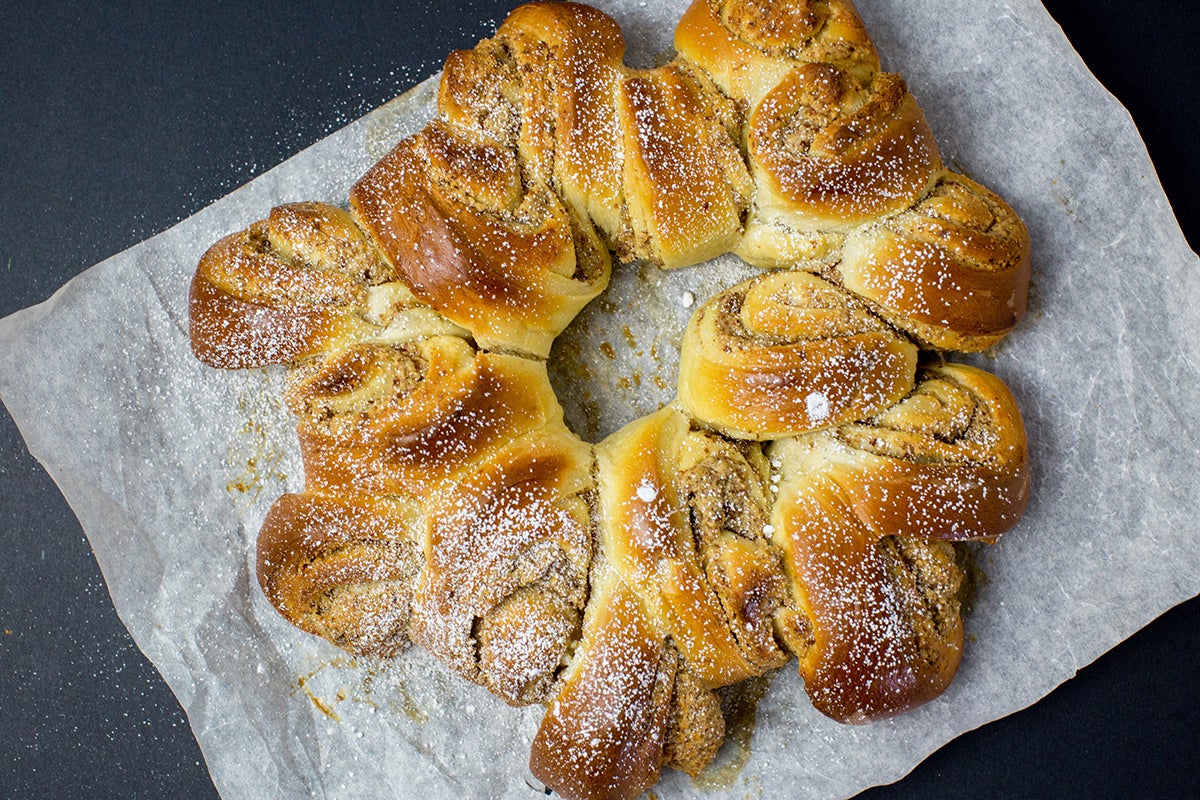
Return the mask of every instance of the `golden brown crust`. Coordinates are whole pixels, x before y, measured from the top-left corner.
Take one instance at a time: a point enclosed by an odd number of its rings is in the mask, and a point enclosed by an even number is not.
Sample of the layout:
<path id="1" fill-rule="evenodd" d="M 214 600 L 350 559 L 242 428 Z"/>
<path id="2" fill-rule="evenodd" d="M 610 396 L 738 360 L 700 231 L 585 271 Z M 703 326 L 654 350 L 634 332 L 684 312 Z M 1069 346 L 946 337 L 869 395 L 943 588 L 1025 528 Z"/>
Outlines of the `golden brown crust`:
<path id="1" fill-rule="evenodd" d="M 571 653 L 580 636 L 582 612 L 578 605 L 569 601 L 564 595 L 542 591 L 540 585 L 535 583 L 514 591 L 477 620 L 473 633 L 478 653 L 478 668 L 484 685 L 496 696 L 510 699 L 511 704 L 522 705 L 543 702 L 554 696 L 555 683 L 565 665 L 565 656 Z"/>
<path id="2" fill-rule="evenodd" d="M 1019 218 L 998 196 L 972 181 L 945 171 L 924 116 L 899 76 L 882 73 L 859 17 L 848 2 L 804 2 L 780 6 L 752 0 L 695 0 L 676 29 L 676 47 L 684 59 L 706 71 L 720 89 L 744 107 L 746 116 L 742 142 L 757 190 L 736 253 L 752 263 L 767 268 L 800 267 L 833 273 L 844 286 L 871 301 L 878 313 L 928 347 L 971 351 L 986 349 L 1002 339 L 1024 316 L 1029 273 L 1030 240 Z"/>
<path id="3" fill-rule="evenodd" d="M 565 430 L 525 437 L 460 479 L 442 484 L 426 504 L 429 528 L 423 569 L 414 602 L 411 639 L 470 679 L 481 682 L 512 703 L 544 701 L 570 644 L 586 599 L 587 571 L 591 555 L 587 507 L 578 495 L 590 487 L 591 449 Z M 480 673 L 476 623 L 504 604 L 511 595 L 524 590 L 524 604 L 534 607 L 531 625 L 505 611 L 506 624 L 496 619 L 489 627 L 490 649 L 523 649 L 527 667 L 539 666 L 526 681 L 508 671 L 492 676 Z M 502 659 L 482 662 L 504 670 L 508 664 Z"/>
<path id="4" fill-rule="evenodd" d="M 396 499 L 346 497 L 306 493 L 282 495 L 269 511 L 258 538 L 257 569 L 259 583 L 274 606 L 294 624 L 359 655 L 392 656 L 407 644 L 409 619 L 415 580 L 422 566 L 419 509 L 412 503 Z"/>
<path id="5" fill-rule="evenodd" d="M 762 440 L 773 439 L 868 417 L 903 397 L 912 386 L 917 348 L 854 303 L 850 296 L 813 275 L 801 272 L 771 273 L 746 281 L 712 298 L 696 312 L 685 331 L 680 360 L 679 404 L 705 424 L 734 437 Z"/>
<path id="6" fill-rule="evenodd" d="M 913 394 L 872 421 L 775 443 L 770 454 L 780 465 L 782 479 L 773 515 L 776 543 L 784 550 L 796 612 L 807 618 L 804 625 L 781 614 L 781 623 L 807 635 L 782 635 L 797 652 L 809 697 L 823 713 L 846 722 L 863 722 L 905 711 L 940 694 L 955 673 L 962 648 L 962 630 L 956 596 L 962 576 L 945 541 L 993 540 L 1017 523 L 1027 502 L 1029 483 L 1028 453 L 1022 421 L 1010 392 L 998 378 L 975 368 L 948 364 L 926 368 Z"/>
<path id="7" fill-rule="evenodd" d="M 392 268 L 349 213 L 324 203 L 295 203 L 273 208 L 267 218 L 218 241 L 203 255 L 191 284 L 189 307 L 190 339 L 194 354 L 206 364 L 231 370 L 297 362 L 353 341 L 400 341 L 433 335 L 466 333 L 421 303 L 396 282 Z"/>
<path id="8" fill-rule="evenodd" d="M 401 345 L 359 345 L 296 368 L 288 387 L 288 403 L 300 417 L 299 438 L 305 465 L 306 495 L 334 495 L 370 510 L 383 498 L 408 498 L 420 513 L 419 534 L 414 534 L 422 566 L 412 577 L 406 635 L 441 658 L 465 678 L 480 682 L 511 704 L 542 702 L 552 695 L 553 684 L 576 637 L 586 595 L 590 556 L 589 511 L 581 496 L 592 488 L 592 449 L 566 430 L 543 363 L 506 355 L 478 353 L 462 338 L 445 336 Z M 292 607 L 281 607 L 282 614 L 294 619 Z M 371 566 L 371 553 L 363 553 L 364 565 Z"/>
<path id="9" fill-rule="evenodd" d="M 638 796 L 658 781 L 678 659 L 647 614 L 639 596 L 602 560 L 594 570 L 582 639 L 556 698 L 551 702 L 531 747 L 530 766 L 533 775 L 564 797 L 580 800 L 627 800 Z"/>
<path id="10" fill-rule="evenodd" d="M 323 274 L 340 276 L 351 282 L 350 297 L 358 297 L 358 287 L 375 286 L 395 279 L 389 265 L 371 245 L 368 236 L 350 214 L 336 206 L 315 202 L 296 202 L 272 208 L 268 216 L 265 233 L 271 248 L 280 259 L 293 265 L 302 265 Z"/>
<path id="11" fill-rule="evenodd" d="M 706 71 L 727 95 L 740 99 L 753 107 L 789 70 L 806 63 L 828 63 L 854 75 L 860 83 L 867 85 L 879 69 L 878 55 L 853 5 L 842 0 L 803 0 L 784 4 L 763 2 L 759 0 L 695 0 L 683 16 L 675 31 L 675 47 L 681 56 Z"/>
<path id="12" fill-rule="evenodd" d="M 322 398 L 326 378 L 318 371 L 290 390 L 289 403 L 303 403 L 312 411 L 300 418 L 299 437 L 308 477 L 329 488 L 367 494 L 427 497 L 444 482 L 518 438 L 529 436 L 541 427 L 561 428 L 561 410 L 553 395 L 543 364 L 510 356 L 477 352 L 458 337 L 436 337 L 407 346 L 423 363 L 424 379 L 405 394 L 385 391 L 392 372 L 380 381 L 373 377 L 386 366 L 376 359 L 371 370 L 355 370 L 365 383 L 350 382 L 341 374 L 328 382 L 339 388 L 340 410 Z M 363 389 L 380 389 L 386 392 L 375 398 Z M 331 368 L 341 371 L 331 359 Z"/>
<path id="13" fill-rule="evenodd" d="M 622 31 L 601 11 L 567 3 L 534 3 L 514 10 L 492 39 L 448 57 L 438 97 L 438 119 L 401 143 L 352 187 L 349 212 L 320 203 L 289 205 L 212 247 L 197 267 L 190 304 L 193 350 L 214 367 L 289 364 L 286 400 L 297 417 L 306 488 L 275 503 L 259 537 L 259 579 L 285 618 L 356 653 L 389 656 L 412 640 L 511 704 L 553 701 L 536 739 L 530 766 L 566 798 L 633 798 L 654 784 L 664 763 L 694 774 L 711 760 L 725 733 L 717 688 L 769 672 L 795 651 L 813 703 L 838 720 L 861 721 L 897 712 L 939 694 L 954 673 L 962 646 L 954 540 L 993 539 L 1016 523 L 1029 490 L 1024 435 L 1012 397 L 997 379 L 964 367 L 929 367 L 913 390 L 917 346 L 985 348 L 1007 333 L 1024 313 L 1029 237 L 1011 208 L 986 188 L 944 170 L 923 115 L 900 76 L 880 72 L 876 51 L 849 0 L 696 0 L 675 32 L 680 59 L 652 70 L 626 68 Z M 608 282 L 611 250 L 673 268 L 732 251 L 757 265 L 809 270 L 766 275 L 724 291 L 697 311 L 684 336 L 678 404 L 636 421 L 604 441 L 594 451 L 566 428 L 542 363 L 555 337 Z M 771 449 L 784 479 L 772 504 L 768 461 L 756 440 L 780 439 Z"/>
<path id="14" fill-rule="evenodd" d="M 227 369 L 257 368 L 268 364 L 287 363 L 319 352 L 329 341 L 341 337 L 341 328 L 347 324 L 347 315 L 338 309 L 269 305 L 245 301 L 224 291 L 198 271 L 192 280 L 189 298 L 189 321 L 191 348 L 196 357 L 209 366 Z M 210 254 L 221 258 L 220 249 L 210 250 Z"/>
<path id="15" fill-rule="evenodd" d="M 190 339 L 193 352 L 202 362 L 219 368 L 239 369 L 294 361 L 320 351 L 334 340 L 351 334 L 356 329 L 356 311 L 366 299 L 358 262 L 371 261 L 371 253 L 360 233 L 335 254 L 311 246 L 312 232 L 292 223 L 304 211 L 330 216 L 345 213 L 333 207 L 305 204 L 301 207 L 282 207 L 268 219 L 218 241 L 203 255 L 192 281 L 189 302 Z M 294 249 L 287 234 L 297 233 Z M 283 219 L 282 231 L 273 223 Z"/>
<path id="16" fill-rule="evenodd" d="M 780 219 L 791 228 L 842 231 L 907 209 L 927 191 L 941 166 L 937 148 L 923 115 L 900 76 L 881 72 L 869 87 L 860 86 L 850 75 L 826 64 L 807 64 L 788 73 L 750 113 L 747 124 L 747 147 L 758 190 L 756 202 L 758 216 L 766 220 Z"/>
<path id="17" fill-rule="evenodd" d="M 1029 489 L 1029 454 L 1023 422 L 1013 395 L 999 378 L 973 366 L 946 363 L 926 367 L 912 395 L 867 423 L 846 425 L 829 435 L 864 456 L 868 452 L 888 466 L 858 484 L 865 507 L 871 509 L 872 525 L 887 534 L 898 535 L 912 522 L 917 502 L 929 508 L 920 516 L 929 537 L 955 541 L 994 539 L 1014 525 L 1024 511 Z"/>
<path id="18" fill-rule="evenodd" d="M 515 9 L 498 29 L 497 36 L 520 55 L 545 49 L 545 61 L 529 63 L 531 69 L 543 68 L 541 75 L 527 70 L 525 83 L 534 91 L 544 91 L 549 115 L 541 122 L 550 124 L 553 137 L 555 181 L 566 202 L 594 221 L 604 231 L 615 231 L 620 226 L 620 148 L 613 101 L 625 48 L 624 36 L 612 18 L 590 7 L 569 3 L 531 3 Z M 535 88 L 539 83 L 546 85 L 542 90 Z"/>
<path id="19" fill-rule="evenodd" d="M 643 258 L 667 267 L 696 263 L 726 251 L 738 240 L 752 187 L 731 126 L 734 109 L 689 68 L 679 63 L 652 70 L 631 70 L 623 66 L 624 39 L 611 19 L 591 9 L 567 4 L 533 4 L 517 9 L 475 55 L 455 54 L 448 63 L 439 98 L 443 118 L 512 148 L 529 179 L 547 182 L 577 214 L 592 220 L 623 259 Z M 478 83 L 493 85 L 495 89 L 481 90 Z"/>
<path id="20" fill-rule="evenodd" d="M 792 569 L 796 605 L 812 621 L 813 645 L 798 653 L 806 691 L 817 710 L 847 724 L 866 722 L 900 713 L 935 698 L 945 689 L 957 668 L 962 646 L 962 632 L 956 607 L 944 615 L 950 623 L 937 627 L 935 636 L 918 637 L 915 613 L 923 611 L 898 590 L 877 535 L 852 513 L 853 499 L 835 483 L 814 481 L 777 516 L 777 524 L 789 536 L 788 562 Z"/>
<path id="21" fill-rule="evenodd" d="M 779 588 L 772 574 L 753 569 L 743 575 L 747 585 L 729 581 L 717 585 L 728 593 L 723 604 L 710 581 L 703 562 L 705 554 L 718 560 L 716 575 L 741 555 L 746 566 L 753 566 L 756 558 L 733 547 L 720 548 L 720 538 L 713 531 L 698 540 L 679 478 L 680 451 L 690 428 L 686 416 L 672 409 L 666 409 L 630 424 L 596 446 L 599 492 L 597 507 L 603 550 L 622 579 L 641 597 L 649 613 L 679 651 L 692 674 L 710 689 L 720 687 L 758 674 L 780 663 L 780 652 L 774 644 L 753 636 L 758 608 L 753 598 Z M 747 504 L 755 502 L 752 493 L 738 499 Z M 742 642 L 743 627 L 751 627 L 744 635 L 750 644 Z M 726 609 L 738 616 L 727 617 Z"/>
<path id="22" fill-rule="evenodd" d="M 440 82 L 437 104 L 442 119 L 456 128 L 475 131 L 499 144 L 514 147 L 518 139 L 518 134 L 528 115 L 536 114 L 536 110 L 524 102 L 519 66 L 501 39 L 481 41 L 474 49 L 451 52 L 444 65 Z"/>
<path id="23" fill-rule="evenodd" d="M 618 123 L 625 132 L 623 185 L 632 238 L 631 257 L 643 258 L 668 268 L 698 263 L 729 251 L 742 234 L 742 219 L 751 195 L 750 177 L 734 141 L 729 136 L 719 119 L 706 107 L 698 85 L 679 69 L 666 68 L 627 75 L 621 83 L 618 98 Z"/>
<path id="24" fill-rule="evenodd" d="M 569 797 L 633 797 L 657 779 L 657 763 L 666 763 L 695 775 L 712 759 L 725 734 L 719 698 L 712 690 L 781 666 L 787 658 L 774 637 L 773 620 L 786 595 L 779 553 L 768 538 L 765 463 L 756 445 L 739 445 L 707 432 L 691 430 L 685 415 L 669 408 L 629 424 L 596 447 L 598 495 L 596 505 L 598 555 L 583 637 L 561 691 L 538 734 L 532 764 L 538 777 Z M 627 751 L 590 735 L 599 717 L 610 727 L 654 720 L 652 730 L 624 732 L 649 737 L 660 751 L 653 769 L 642 763 L 636 783 L 613 782 L 624 769 Z M 601 682 L 629 679 L 606 673 L 615 670 L 637 673 L 665 684 L 670 694 L 644 693 L 621 700 L 616 709 L 592 707 L 589 692 L 600 691 Z M 679 662 L 666 675 L 660 671 L 665 659 Z M 625 640 L 638 630 L 641 644 L 635 647 Z M 579 769 L 595 778 L 580 786 Z M 608 793 L 610 783 L 631 794 Z"/>
<path id="25" fill-rule="evenodd" d="M 350 201 L 401 278 L 417 297 L 472 333 L 481 346 L 546 357 L 553 339 L 585 304 L 606 286 L 609 271 L 608 254 L 597 242 L 576 250 L 577 237 L 595 236 L 586 225 L 579 223 L 546 187 L 523 187 L 518 164 L 509 150 L 493 144 L 461 138 L 445 126 L 435 124 L 401 143 L 352 187 Z M 579 264 L 581 254 L 596 261 Z"/>
<path id="26" fill-rule="evenodd" d="M 913 208 L 879 224 L 862 228 L 849 235 L 835 269 L 844 286 L 872 302 L 885 316 L 929 346 L 940 349 L 971 351 L 989 348 L 1012 330 L 1025 314 L 1030 266 L 1030 241 L 1025 225 L 1012 209 L 993 192 L 963 176 L 946 173 L 931 192 Z"/>

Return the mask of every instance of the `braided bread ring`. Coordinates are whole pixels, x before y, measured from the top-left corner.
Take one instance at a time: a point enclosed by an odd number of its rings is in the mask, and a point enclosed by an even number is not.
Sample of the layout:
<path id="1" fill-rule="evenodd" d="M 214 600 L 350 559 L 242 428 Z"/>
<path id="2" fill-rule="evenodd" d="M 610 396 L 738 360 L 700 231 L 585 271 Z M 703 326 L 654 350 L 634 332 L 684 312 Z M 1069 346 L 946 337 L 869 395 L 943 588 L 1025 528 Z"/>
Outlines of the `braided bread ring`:
<path id="1" fill-rule="evenodd" d="M 568 798 L 632 798 L 654 784 L 664 763 L 694 774 L 711 760 L 725 733 L 718 690 L 780 666 L 794 652 L 815 706 L 837 720 L 860 722 L 904 711 L 941 693 L 956 668 L 963 641 L 957 594 L 963 575 L 950 541 L 993 540 L 1017 522 L 1028 496 L 1027 450 L 1017 405 L 997 378 L 964 366 L 918 366 L 918 347 L 972 350 L 994 345 L 1024 314 L 1029 242 L 1023 224 L 998 195 L 944 168 L 923 115 L 901 78 L 884 72 L 857 12 L 847 0 L 806 0 L 778 10 L 753 0 L 695 0 L 675 32 L 679 59 L 651 71 L 624 68 L 622 32 L 600 11 L 568 3 L 536 3 L 516 9 L 488 42 L 449 57 L 438 96 L 439 118 L 400 144 L 354 184 L 348 211 L 317 203 L 293 204 L 214 245 L 198 265 L 190 301 L 192 349 L 206 363 L 227 369 L 286 363 L 306 477 L 304 490 L 278 499 L 259 534 L 259 578 L 268 599 L 295 624 L 358 654 L 388 657 L 414 641 L 509 703 L 549 705 L 530 760 L 535 774 Z M 730 288 L 701 306 L 684 335 L 678 403 L 629 425 L 593 448 L 566 428 L 543 363 L 555 338 L 607 283 L 611 251 L 671 268 L 730 251 L 774 272 Z"/>

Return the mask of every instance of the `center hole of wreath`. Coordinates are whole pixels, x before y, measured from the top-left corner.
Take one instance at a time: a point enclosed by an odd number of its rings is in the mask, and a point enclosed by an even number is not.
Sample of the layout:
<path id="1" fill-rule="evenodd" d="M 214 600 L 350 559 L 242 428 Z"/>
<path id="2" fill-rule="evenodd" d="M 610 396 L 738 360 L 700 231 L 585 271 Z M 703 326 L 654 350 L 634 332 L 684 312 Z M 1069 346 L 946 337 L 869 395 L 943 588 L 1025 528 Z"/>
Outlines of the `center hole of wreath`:
<path id="1" fill-rule="evenodd" d="M 588 305 L 556 340 L 548 362 L 549 377 L 565 413 L 566 424 L 587 442 L 597 442 L 636 418 L 654 412 L 676 397 L 680 344 L 685 326 L 696 308 L 713 294 L 760 272 L 729 254 L 699 265 L 668 271 L 646 263 L 615 264 L 608 289 Z"/>

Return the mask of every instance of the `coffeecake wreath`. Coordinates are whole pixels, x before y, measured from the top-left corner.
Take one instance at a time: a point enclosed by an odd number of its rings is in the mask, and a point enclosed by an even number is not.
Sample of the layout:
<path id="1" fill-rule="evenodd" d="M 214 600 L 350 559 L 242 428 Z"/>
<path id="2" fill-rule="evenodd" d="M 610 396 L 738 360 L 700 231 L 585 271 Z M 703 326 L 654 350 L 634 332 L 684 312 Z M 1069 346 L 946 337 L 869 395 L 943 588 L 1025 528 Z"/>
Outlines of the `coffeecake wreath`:
<path id="1" fill-rule="evenodd" d="M 348 206 L 292 203 L 213 245 L 198 264 L 189 296 L 191 346 L 201 362 L 227 370 L 287 364 L 286 402 L 297 418 L 305 488 L 277 499 L 258 534 L 257 575 L 267 598 L 290 622 L 355 654 L 388 658 L 414 642 L 509 703 L 547 706 L 532 747 L 531 771 L 564 798 L 634 798 L 655 784 L 664 764 L 696 775 L 724 740 L 723 692 L 796 659 L 812 704 L 834 720 L 857 724 L 893 715 L 937 697 L 953 678 L 962 650 L 963 541 L 993 541 L 1016 524 L 1028 500 L 1029 472 L 1024 426 L 1011 393 L 995 375 L 943 359 L 946 351 L 978 351 L 996 345 L 1025 314 L 1030 241 L 1022 221 L 997 194 L 944 166 L 925 118 L 901 76 L 884 72 L 859 16 L 849 0 L 695 0 L 675 30 L 676 59 L 652 70 L 625 67 L 623 34 L 611 18 L 587 6 L 548 2 L 517 7 L 491 38 L 447 58 L 433 122 L 399 144 L 352 186 Z M 761 271 L 700 304 L 683 333 L 676 400 L 592 445 L 568 429 L 546 372 L 552 341 L 605 288 L 615 259 L 678 269 L 731 252 Z"/>

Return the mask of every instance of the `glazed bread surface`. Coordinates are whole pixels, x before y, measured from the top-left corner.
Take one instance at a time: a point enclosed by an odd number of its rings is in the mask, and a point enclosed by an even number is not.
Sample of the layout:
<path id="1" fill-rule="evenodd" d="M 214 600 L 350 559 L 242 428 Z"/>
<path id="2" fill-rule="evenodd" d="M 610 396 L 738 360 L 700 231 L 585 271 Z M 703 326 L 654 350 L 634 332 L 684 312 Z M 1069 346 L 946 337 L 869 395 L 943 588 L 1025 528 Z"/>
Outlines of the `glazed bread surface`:
<path id="1" fill-rule="evenodd" d="M 346 206 L 292 202 L 214 244 L 198 263 L 189 302 L 191 348 L 201 361 L 226 370 L 282 365 L 305 473 L 303 489 L 278 498 L 258 535 L 257 572 L 265 596 L 288 621 L 361 657 L 392 658 L 413 642 L 508 703 L 546 705 L 529 764 L 535 776 L 568 800 L 631 800 L 654 786 L 664 765 L 695 775 L 712 761 L 726 734 L 722 700 L 743 681 L 767 675 L 795 657 L 814 706 L 837 721 L 866 723 L 935 699 L 953 678 L 964 645 L 961 600 L 967 578 L 964 542 L 991 542 L 1016 525 L 1029 497 L 1028 447 L 1015 399 L 997 376 L 944 361 L 946 352 L 995 348 L 1025 315 L 1030 241 L 1020 217 L 996 192 L 945 168 L 923 112 L 901 76 L 884 71 L 861 19 L 848 0 L 695 0 L 675 31 L 676 59 L 648 70 L 624 66 L 625 37 L 609 16 L 576 3 L 533 3 L 514 10 L 491 38 L 446 59 L 434 121 L 400 142 L 352 186 Z M 607 285 L 615 259 L 680 269 L 731 252 L 765 272 L 703 299 L 682 335 L 677 400 L 591 446 L 568 428 L 546 370 L 553 342 Z"/>

